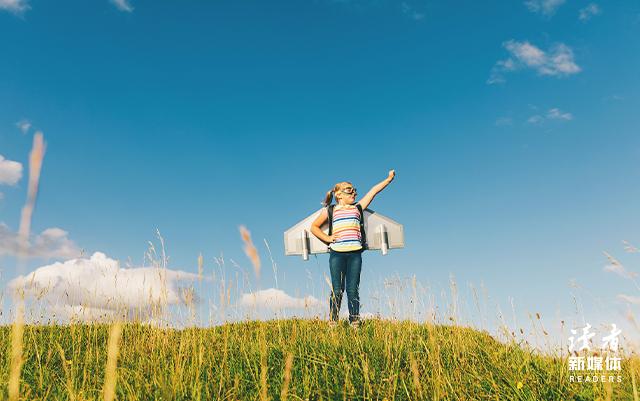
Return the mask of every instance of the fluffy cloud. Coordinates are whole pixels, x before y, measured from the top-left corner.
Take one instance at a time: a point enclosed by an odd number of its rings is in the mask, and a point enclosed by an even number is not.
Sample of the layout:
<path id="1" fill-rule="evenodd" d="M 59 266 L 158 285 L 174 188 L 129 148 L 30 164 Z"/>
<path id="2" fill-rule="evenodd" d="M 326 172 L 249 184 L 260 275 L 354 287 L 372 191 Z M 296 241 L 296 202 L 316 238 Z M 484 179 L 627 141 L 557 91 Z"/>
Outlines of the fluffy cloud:
<path id="1" fill-rule="evenodd" d="M 30 9 L 27 0 L 0 0 L 0 10 L 5 10 L 11 12 L 15 14 L 21 14 Z"/>
<path id="2" fill-rule="evenodd" d="M 0 222 L 0 256 L 18 256 L 22 254 L 26 257 L 45 259 L 55 259 L 57 258 L 66 259 L 79 256 L 81 252 L 77 245 L 73 241 L 68 238 L 68 233 L 60 228 L 49 228 L 29 240 L 26 244 L 22 244 L 18 233 L 12 232 L 6 224 Z"/>
<path id="3" fill-rule="evenodd" d="M 21 179 L 22 175 L 23 168 L 22 164 L 18 162 L 5 159 L 1 154 L 0 157 L 0 184 L 10 185 L 14 185 Z"/>
<path id="4" fill-rule="evenodd" d="M 274 309 L 293 308 L 301 308 L 314 307 L 319 305 L 319 301 L 314 296 L 307 296 L 303 298 L 295 298 L 278 289 L 271 288 L 264 290 L 258 291 L 251 293 L 243 294 L 240 300 L 240 305 L 245 307 L 262 308 Z"/>
<path id="5" fill-rule="evenodd" d="M 599 6 L 598 5 L 594 3 L 590 3 L 590 4 L 583 8 L 579 10 L 579 19 L 584 22 L 588 21 L 589 20 L 594 16 L 601 14 L 601 10 Z"/>
<path id="6" fill-rule="evenodd" d="M 573 119 L 573 115 L 570 113 L 561 111 L 561 110 L 557 108 L 553 108 L 548 111 L 547 116 L 548 119 L 561 120 L 563 120 L 568 121 Z"/>
<path id="7" fill-rule="evenodd" d="M 532 124 L 539 124 L 547 120 L 552 120 L 569 121 L 573 119 L 573 115 L 571 113 L 565 112 L 557 108 L 552 108 L 544 115 L 537 114 L 530 117 L 527 121 L 527 123 Z"/>
<path id="8" fill-rule="evenodd" d="M 24 289 L 25 297 L 45 304 L 48 310 L 54 311 L 62 318 L 90 321 L 108 319 L 116 316 L 130 318 L 146 319 L 153 318 L 155 308 L 170 305 L 188 304 L 198 299 L 191 287 L 179 286 L 184 282 L 194 282 L 198 276 L 188 272 L 151 267 L 121 268 L 118 261 L 108 258 L 104 253 L 96 252 L 89 258 L 78 258 L 41 267 L 25 276 L 19 276 L 9 282 L 8 288 L 15 297 Z"/>
<path id="9" fill-rule="evenodd" d="M 530 12 L 538 13 L 549 17 L 553 15 L 556 11 L 566 0 L 528 0 L 524 3 Z"/>
<path id="10" fill-rule="evenodd" d="M 125 12 L 131 12 L 133 11 L 133 7 L 131 5 L 128 0 L 111 0 L 111 2 L 115 5 L 118 10 Z"/>
<path id="11" fill-rule="evenodd" d="M 492 70 L 491 75 L 487 82 L 490 84 L 506 82 L 503 74 L 521 69 L 533 69 L 540 75 L 561 77 L 575 74 L 581 71 L 581 68 L 575 63 L 572 49 L 566 45 L 562 43 L 557 44 L 553 46 L 546 52 L 526 41 L 520 42 L 514 40 L 510 40 L 502 44 L 509 53 L 510 57 L 504 60 L 498 60 Z"/>
<path id="12" fill-rule="evenodd" d="M 379 313 L 378 315 L 377 315 L 370 312 L 361 312 L 359 316 L 361 320 L 373 319 L 377 318 L 380 319 Z M 339 313 L 339 317 L 341 318 L 348 319 L 349 315 L 348 309 L 343 307 Z"/>
<path id="13" fill-rule="evenodd" d="M 285 311 L 291 311 L 292 316 L 302 316 L 299 311 L 304 309 L 304 316 L 311 318 L 327 319 L 328 313 L 328 293 L 326 302 L 321 302 L 316 298 L 310 295 L 303 298 L 292 297 L 281 290 L 273 288 L 269 289 L 243 294 L 239 301 L 238 305 L 246 312 L 256 311 L 255 315 L 250 313 L 244 316 L 245 319 L 267 320 L 275 318 L 281 318 L 287 315 Z M 342 307 L 339 314 L 340 318 L 346 319 L 349 315 L 346 296 L 344 294 Z M 373 313 L 360 311 L 360 319 L 369 319 L 377 317 Z"/>
<path id="14" fill-rule="evenodd" d="M 544 65 L 546 61 L 546 54 L 536 46 L 532 45 L 528 42 L 517 42 L 513 40 L 510 40 L 503 45 L 517 60 L 530 67 L 536 67 Z M 509 64 L 509 67 L 513 69 L 515 65 L 512 60 L 508 60 Z"/>
<path id="15" fill-rule="evenodd" d="M 535 115 L 533 116 L 532 116 L 527 119 L 527 123 L 532 124 L 538 124 L 544 121 L 544 117 L 540 115 Z"/>

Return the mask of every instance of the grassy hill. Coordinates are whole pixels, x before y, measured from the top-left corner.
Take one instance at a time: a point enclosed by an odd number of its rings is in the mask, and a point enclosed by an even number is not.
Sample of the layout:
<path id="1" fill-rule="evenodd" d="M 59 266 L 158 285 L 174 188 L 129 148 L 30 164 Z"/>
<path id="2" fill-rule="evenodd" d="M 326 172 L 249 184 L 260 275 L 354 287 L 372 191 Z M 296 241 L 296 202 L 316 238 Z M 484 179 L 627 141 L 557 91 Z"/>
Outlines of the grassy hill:
<path id="1" fill-rule="evenodd" d="M 637 358 L 622 359 L 622 383 L 569 383 L 567 359 L 541 356 L 516 344 L 505 345 L 486 333 L 465 327 L 371 320 L 367 320 L 357 332 L 346 325 L 330 328 L 325 321 L 289 319 L 277 321 L 236 323 L 212 328 L 197 328 L 181 330 L 160 329 L 138 324 L 127 324 L 122 327 L 117 368 L 116 398 L 122 400 L 163 400 L 186 399 L 255 400 L 267 399 L 342 400 L 356 399 L 379 400 L 634 400 L 632 369 L 640 367 Z M 21 397 L 31 400 L 80 399 L 102 399 L 110 328 L 105 324 L 61 326 L 25 326 L 24 331 L 24 363 L 21 379 Z M 0 331 L 2 399 L 6 399 L 10 360 L 11 327 L 1 327 Z"/>

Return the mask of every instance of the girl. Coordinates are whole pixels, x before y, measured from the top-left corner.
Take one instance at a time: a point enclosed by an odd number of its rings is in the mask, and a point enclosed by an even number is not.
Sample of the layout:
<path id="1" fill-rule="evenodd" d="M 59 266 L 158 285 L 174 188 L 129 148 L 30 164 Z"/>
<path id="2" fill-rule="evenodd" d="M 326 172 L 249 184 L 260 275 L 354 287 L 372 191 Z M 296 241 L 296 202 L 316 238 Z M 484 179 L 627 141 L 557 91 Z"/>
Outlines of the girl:
<path id="1" fill-rule="evenodd" d="M 361 254 L 364 249 L 360 229 L 360 213 L 355 201 L 357 193 L 356 188 L 349 182 L 340 182 L 331 190 L 327 192 L 323 205 L 326 206 L 311 226 L 311 232 L 322 241 L 328 244 L 330 251 L 329 263 L 330 269 L 332 288 L 330 299 L 330 325 L 335 326 L 338 320 L 338 315 L 346 280 L 346 289 L 348 302 L 349 320 L 353 327 L 357 328 L 359 324 L 359 287 L 362 258 Z M 375 196 L 387 186 L 395 178 L 395 170 L 390 170 L 387 178 L 376 185 L 358 202 L 364 212 Z M 336 200 L 332 218 L 332 235 L 325 234 L 320 228 L 328 219 L 328 208 L 333 196 Z"/>

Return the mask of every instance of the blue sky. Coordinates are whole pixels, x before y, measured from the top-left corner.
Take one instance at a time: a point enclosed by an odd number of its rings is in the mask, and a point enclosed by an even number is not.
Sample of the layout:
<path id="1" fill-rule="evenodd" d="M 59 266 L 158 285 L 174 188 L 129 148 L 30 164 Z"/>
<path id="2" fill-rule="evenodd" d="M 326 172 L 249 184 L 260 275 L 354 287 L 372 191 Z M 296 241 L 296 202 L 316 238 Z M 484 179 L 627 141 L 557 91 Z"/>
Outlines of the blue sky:
<path id="1" fill-rule="evenodd" d="M 468 283 L 484 283 L 492 302 L 505 307 L 510 296 L 519 311 L 539 312 L 547 317 L 572 313 L 571 278 L 581 284 L 588 320 L 607 319 L 624 305 L 615 299 L 617 293 L 637 295 L 637 289 L 621 277 L 603 271 L 606 249 L 632 267 L 639 259 L 623 251 L 622 239 L 640 244 L 638 209 L 640 77 L 640 6 L 634 1 L 603 2 L 546 0 L 522 2 L 370 1 L 235 1 L 201 2 L 0 0 L 0 141 L 0 156 L 24 165 L 23 179 L 0 186 L 0 221 L 16 232 L 26 193 L 28 155 L 34 131 L 42 130 L 47 144 L 33 233 L 59 226 L 79 248 L 139 264 L 157 227 L 165 238 L 172 268 L 195 272 L 198 252 L 204 253 L 206 269 L 220 253 L 249 268 L 237 228 L 242 223 L 249 228 L 265 262 L 268 258 L 262 239 L 268 240 L 282 276 L 278 285 L 289 294 L 307 294 L 300 285 L 311 271 L 319 287 L 328 268 L 327 254 L 307 262 L 283 255 L 282 232 L 318 208 L 324 193 L 340 180 L 351 180 L 361 192 L 383 179 L 392 167 L 397 178 L 370 206 L 404 224 L 407 247 L 384 256 L 366 252 L 362 277 L 363 311 L 372 287 L 393 274 L 446 288 L 451 273 L 464 294 Z M 15 259 L 7 251 L 1 260 L 3 283 L 17 275 Z M 264 274 L 255 288 L 274 287 L 273 274 Z M 590 297 L 600 297 L 606 306 L 599 310 Z M 32 259 L 29 269 L 51 261 Z M 23 134 L 17 122 L 31 123 Z"/>

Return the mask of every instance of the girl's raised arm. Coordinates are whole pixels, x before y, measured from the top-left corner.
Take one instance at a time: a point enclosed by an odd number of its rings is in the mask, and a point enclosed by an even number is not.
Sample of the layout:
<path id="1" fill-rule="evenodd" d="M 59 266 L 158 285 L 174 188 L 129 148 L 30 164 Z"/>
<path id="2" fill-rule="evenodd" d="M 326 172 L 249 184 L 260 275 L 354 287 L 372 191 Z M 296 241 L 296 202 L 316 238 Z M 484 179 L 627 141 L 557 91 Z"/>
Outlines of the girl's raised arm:
<path id="1" fill-rule="evenodd" d="M 367 208 L 375 196 L 380 192 L 394 179 L 395 175 L 395 170 L 390 170 L 387 178 L 379 183 L 372 187 L 366 195 L 358 202 L 362 206 L 363 210 Z"/>

